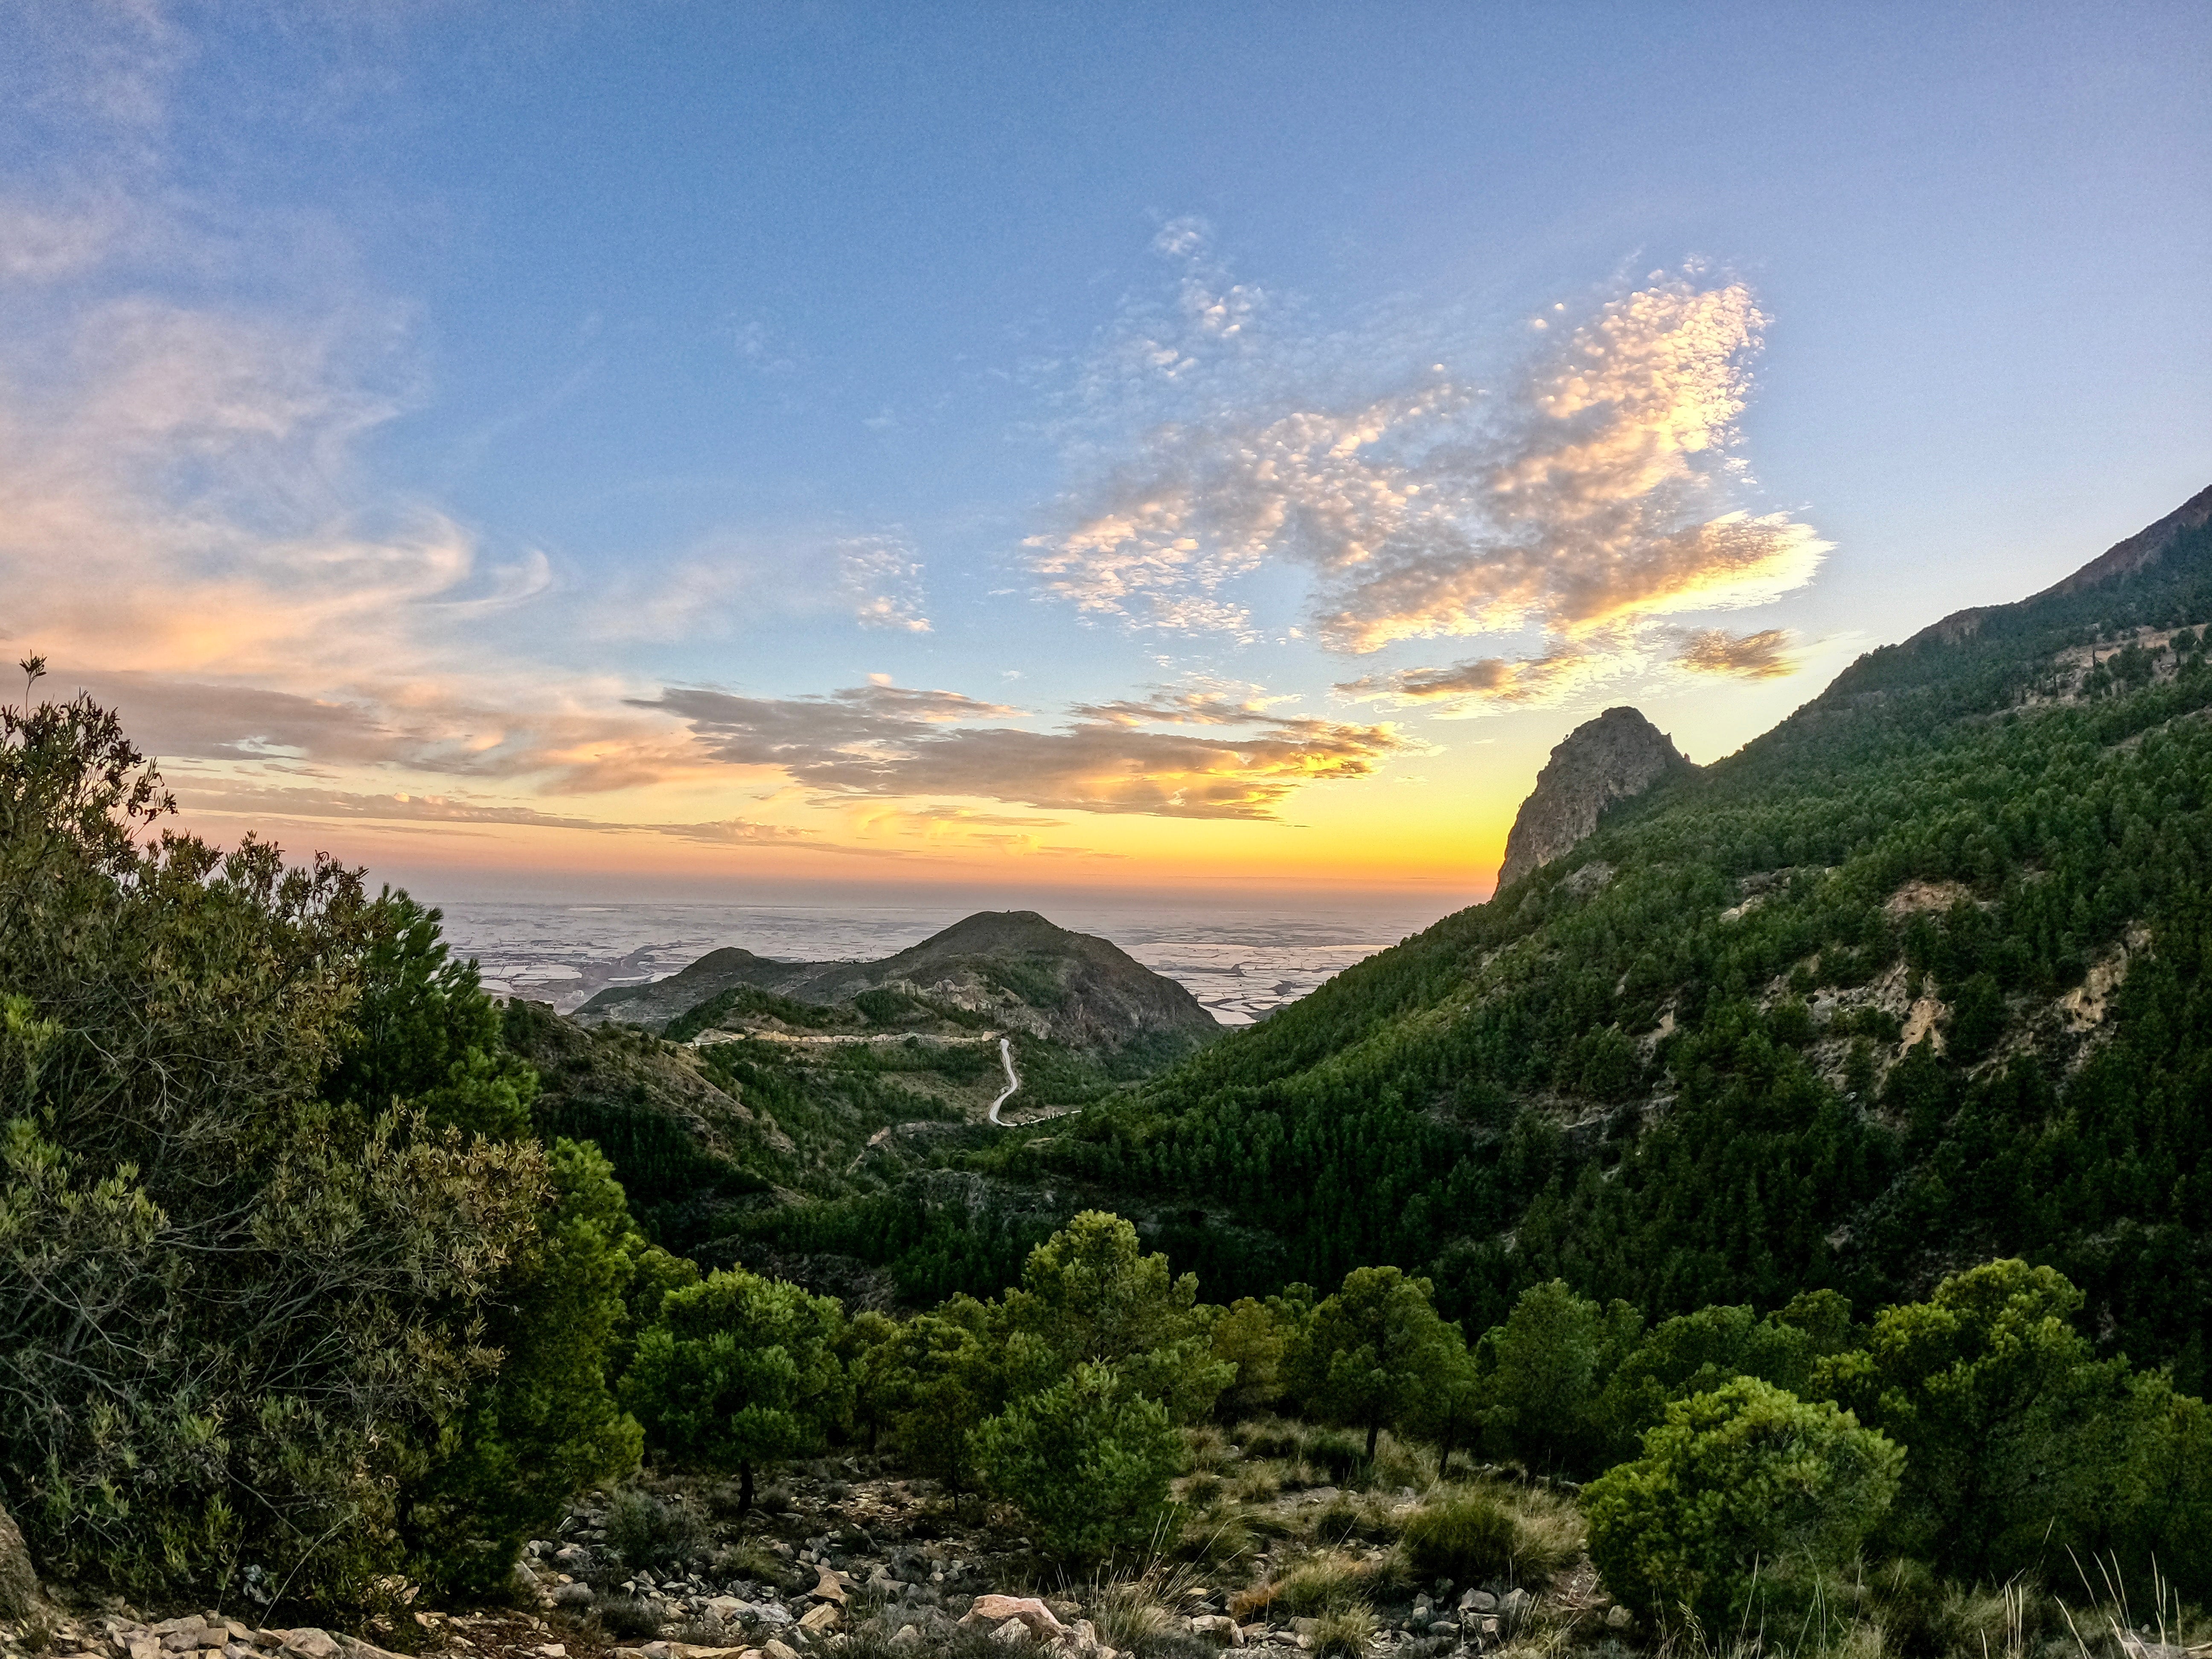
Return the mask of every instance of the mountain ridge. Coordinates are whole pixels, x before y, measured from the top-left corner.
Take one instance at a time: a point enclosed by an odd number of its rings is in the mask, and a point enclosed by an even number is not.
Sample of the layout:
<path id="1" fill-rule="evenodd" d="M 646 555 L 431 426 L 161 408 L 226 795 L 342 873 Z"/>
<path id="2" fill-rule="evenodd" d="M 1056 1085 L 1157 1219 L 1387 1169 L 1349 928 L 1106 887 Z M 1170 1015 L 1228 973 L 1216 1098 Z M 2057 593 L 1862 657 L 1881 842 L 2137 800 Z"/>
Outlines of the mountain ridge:
<path id="1" fill-rule="evenodd" d="M 574 1012 L 584 1026 L 611 1020 L 660 1029 L 734 988 L 750 987 L 803 1004 L 827 1007 L 884 989 L 902 992 L 964 1013 L 988 1015 L 1013 1029 L 1085 1051 L 1112 1049 L 1163 1037 L 1211 1038 L 1221 1028 L 1185 987 L 1143 966 L 1108 939 L 1059 927 L 1036 911 L 976 912 L 911 946 L 872 962 L 779 961 L 726 946 L 649 985 L 603 990 Z"/>
<path id="2" fill-rule="evenodd" d="M 2135 576 L 2160 562 L 2183 537 L 2212 524 L 2212 486 L 2208 486 L 2172 512 L 2115 544 L 2057 582 L 2022 599 L 1994 605 L 1972 607 L 1953 612 L 1903 641 L 1907 648 L 1929 639 L 1953 643 L 1978 630 L 1984 621 L 1993 615 L 2019 611 L 2045 600 L 2071 597 L 2102 585 Z"/>

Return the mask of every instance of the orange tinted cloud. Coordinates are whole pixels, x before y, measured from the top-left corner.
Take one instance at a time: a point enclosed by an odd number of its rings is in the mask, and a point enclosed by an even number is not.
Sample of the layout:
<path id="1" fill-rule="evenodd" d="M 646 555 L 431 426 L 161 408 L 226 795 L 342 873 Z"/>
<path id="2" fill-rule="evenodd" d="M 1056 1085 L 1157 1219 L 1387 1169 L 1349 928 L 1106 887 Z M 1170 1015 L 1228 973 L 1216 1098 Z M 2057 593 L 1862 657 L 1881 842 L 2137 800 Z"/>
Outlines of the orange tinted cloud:
<path id="1" fill-rule="evenodd" d="M 732 765 L 775 768 L 826 799 L 854 795 L 971 797 L 1059 810 L 1192 817 L 1272 818 L 1294 790 L 1315 781 L 1368 776 L 1384 758 L 1413 746 L 1391 726 L 1251 715 L 1239 722 L 1256 728 L 1253 735 L 1229 738 L 1145 731 L 1120 718 L 1082 720 L 1048 733 L 967 721 L 1009 716 L 1018 711 L 948 692 L 868 684 L 821 697 L 754 698 L 702 689 L 671 689 L 649 705 L 685 719 L 706 753 Z"/>
<path id="2" fill-rule="evenodd" d="M 1784 629 L 1766 629 L 1738 636 L 1716 628 L 1689 634 L 1674 661 L 1692 672 L 1754 679 L 1779 678 L 1795 672 L 1798 664 L 1788 652 L 1791 636 Z"/>

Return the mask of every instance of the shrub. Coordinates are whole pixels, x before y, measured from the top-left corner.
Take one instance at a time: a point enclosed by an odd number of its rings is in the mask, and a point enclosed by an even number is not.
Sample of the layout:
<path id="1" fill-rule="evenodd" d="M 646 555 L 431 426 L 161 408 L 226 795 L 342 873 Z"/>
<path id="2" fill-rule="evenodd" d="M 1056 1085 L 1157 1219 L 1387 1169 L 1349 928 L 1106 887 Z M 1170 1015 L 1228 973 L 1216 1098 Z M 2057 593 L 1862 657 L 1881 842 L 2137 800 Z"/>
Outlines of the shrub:
<path id="1" fill-rule="evenodd" d="M 1403 1488 L 1423 1489 L 1429 1484 L 1432 1472 L 1430 1462 L 1413 1444 L 1386 1430 L 1378 1439 L 1376 1456 L 1365 1472 L 1367 1485 L 1393 1491 Z"/>
<path id="2" fill-rule="evenodd" d="M 717 1579 L 726 1583 L 735 1578 L 772 1582 L 781 1577 L 783 1569 L 781 1560 L 757 1545 L 726 1545 L 714 1555 L 712 1571 Z"/>
<path id="3" fill-rule="evenodd" d="M 1285 1459 L 1296 1456 L 1303 1442 L 1298 1425 L 1272 1417 L 1240 1422 L 1232 1433 L 1249 1457 Z"/>
<path id="4" fill-rule="evenodd" d="M 1194 1472 L 1217 1475 L 1232 1462 L 1231 1443 L 1220 1429 L 1211 1424 L 1186 1430 L 1183 1434 L 1187 1468 Z"/>
<path id="5" fill-rule="evenodd" d="M 1084 1212 L 1030 1254 L 1019 1287 L 1007 1291 L 1001 1305 L 1006 1336 L 1006 1366 L 1012 1391 L 1018 1395 L 1053 1384 L 1078 1364 L 1113 1366 L 1137 1392 L 1163 1402 L 1178 1422 L 1194 1423 L 1210 1414 L 1219 1394 L 1237 1376 L 1236 1364 L 1211 1357 L 1211 1337 L 1196 1310 L 1197 1279 L 1193 1273 L 1173 1279 L 1165 1255 L 1143 1253 L 1133 1223 L 1104 1212 Z"/>
<path id="6" fill-rule="evenodd" d="M 1220 1568 L 1248 1558 L 1255 1549 L 1255 1538 L 1248 1522 L 1233 1506 L 1219 1505 L 1185 1516 L 1177 1554 L 1182 1559 L 1197 1565 Z"/>
<path id="7" fill-rule="evenodd" d="M 617 1492 L 610 1504 L 605 1526 L 606 1549 L 628 1570 L 683 1564 L 708 1543 L 705 1530 L 697 1514 L 684 1499 L 664 1500 L 634 1486 Z"/>
<path id="8" fill-rule="evenodd" d="M 593 1607 L 592 1619 L 607 1638 L 618 1641 L 654 1638 L 659 1632 L 659 1623 L 651 1610 L 639 1599 L 626 1595 L 604 1598 Z"/>
<path id="9" fill-rule="evenodd" d="M 1573 1565 L 1583 1550 L 1585 1529 L 1582 1515 L 1573 1504 L 1548 1493 L 1533 1492 L 1513 1494 L 1510 1504 L 1515 1524 L 1513 1577 L 1523 1583 L 1542 1583 Z"/>
<path id="10" fill-rule="evenodd" d="M 1304 1461 L 1325 1472 L 1334 1482 L 1346 1482 L 1361 1469 L 1365 1460 L 1361 1441 L 1353 1434 L 1336 1430 L 1318 1430 L 1309 1434 L 1304 1442 L 1303 1455 Z"/>
<path id="11" fill-rule="evenodd" d="M 623 1191 L 595 1147 L 556 1140 L 548 1163 L 556 1200 L 541 1218 L 539 1234 L 509 1271 L 509 1292 L 488 1323 L 487 1335 L 504 1355 L 497 1376 L 477 1388 L 409 1491 L 403 1519 L 417 1577 L 438 1592 L 483 1596 L 503 1591 L 523 1542 L 550 1533 L 574 1493 L 628 1474 L 637 1463 L 641 1436 L 636 1424 L 619 1412 L 606 1378 L 613 1334 L 624 1312 L 620 1290 L 629 1273 L 622 1246 L 634 1233 Z"/>
<path id="12" fill-rule="evenodd" d="M 1287 1324 L 1266 1304 L 1246 1297 L 1221 1310 L 1212 1321 L 1210 1334 L 1212 1358 L 1235 1367 L 1233 1379 L 1217 1402 L 1224 1413 L 1241 1413 L 1267 1407 L 1279 1393 L 1279 1370 L 1291 1334 Z"/>
<path id="13" fill-rule="evenodd" d="M 1484 1375 L 1489 1401 L 1484 1412 L 1486 1425 L 1516 1455 L 1534 1468 L 1583 1469 L 1600 1462 L 1600 1435 L 1595 1415 L 1600 1392 L 1641 1329 L 1641 1316 L 1622 1301 L 1604 1307 L 1576 1294 L 1562 1281 L 1555 1279 L 1525 1290 L 1504 1324 L 1486 1333 L 1479 1345 L 1478 1364 Z"/>
<path id="14" fill-rule="evenodd" d="M 92 1577 L 142 1599 L 210 1599 L 224 1580 L 283 1586 L 296 1602 L 356 1602 L 405 1564 L 404 1480 L 465 1431 L 463 1409 L 498 1361 L 478 1322 L 508 1298 L 511 1266 L 533 1249 L 550 1193 L 544 1152 L 494 1134 L 526 1123 L 529 1074 L 502 1054 L 472 970 L 444 962 L 433 918 L 398 898 L 370 899 L 356 873 L 323 860 L 303 870 L 252 836 L 225 854 L 188 835 L 153 833 L 168 799 L 112 714 L 84 698 L 0 712 L 0 1484 L 35 1556 L 54 1577 Z M 374 1097 L 350 1092 L 336 1073 L 357 1059 L 380 1079 Z"/>
<path id="15" fill-rule="evenodd" d="M 1164 1407 L 1129 1392 L 1111 1367 L 1082 1364 L 1053 1388 L 1022 1398 L 978 1426 L 970 1437 L 974 1458 L 989 1490 L 1018 1505 L 1032 1521 L 1043 1549 L 1065 1559 L 1097 1559 L 1116 1553 L 1144 1551 L 1158 1536 L 1168 1509 L 1168 1484 L 1180 1461 L 1182 1447 Z"/>
<path id="16" fill-rule="evenodd" d="M 1646 1436 L 1643 1457 L 1613 1469 L 1584 1490 L 1591 1559 L 1620 1601 L 1664 1626 L 1687 1616 L 1710 1632 L 1759 1621 L 1851 1554 L 1887 1508 L 1897 1490 L 1904 1455 L 1893 1443 L 1832 1405 L 1808 1402 L 1755 1379 L 1741 1378 L 1670 1407 L 1665 1422 Z"/>
<path id="17" fill-rule="evenodd" d="M 1243 1503 L 1264 1504 L 1276 1496 L 1282 1487 L 1282 1482 L 1277 1471 L 1271 1464 L 1247 1464 L 1237 1470 L 1230 1488 L 1234 1497 Z"/>
<path id="18" fill-rule="evenodd" d="M 1927 1301 L 1882 1310 L 1863 1347 L 1821 1362 L 1815 1383 L 1908 1451 L 1902 1489 L 1880 1540 L 1905 1555 L 1937 1559 L 1962 1576 L 2005 1577 L 2070 1547 L 2081 1553 L 2107 1547 L 2111 1517 L 2141 1508 L 2146 1457 L 2158 1443 L 2165 1401 L 2131 1376 L 2124 1359 L 2101 1359 L 2071 1323 L 2085 1297 L 2056 1270 L 2011 1260 L 1993 1261 L 1941 1281 Z"/>
<path id="19" fill-rule="evenodd" d="M 1399 1536 L 1402 1524 L 1390 1501 L 1377 1492 L 1358 1498 L 1340 1493 L 1316 1519 L 1314 1528 L 1316 1537 L 1325 1543 L 1340 1544 L 1354 1538 L 1370 1542 L 1386 1542 Z"/>
<path id="20" fill-rule="evenodd" d="M 1717 1388 L 1737 1376 L 1752 1376 L 1806 1398 L 1814 1395 L 1807 1382 L 1817 1361 L 1849 1348 L 1850 1338 L 1850 1303 L 1835 1291 L 1807 1292 L 1761 1321 L 1749 1306 L 1712 1305 L 1663 1321 L 1647 1333 L 1616 1369 L 1596 1404 L 1595 1414 L 1610 1447 L 1609 1464 L 1634 1458 L 1644 1432 L 1662 1420 L 1669 1402 Z"/>
<path id="21" fill-rule="evenodd" d="M 1470 1493 L 1416 1511 L 1405 1526 L 1402 1542 L 1407 1562 L 1417 1581 L 1449 1578 L 1462 1585 L 1510 1577 L 1516 1559 L 1516 1528 L 1513 1516 L 1488 1496 Z"/>
<path id="22" fill-rule="evenodd" d="M 1408 1277 L 1395 1267 L 1353 1268 L 1338 1291 L 1322 1303 L 1288 1346 L 1282 1373 L 1291 1395 L 1329 1421 L 1364 1430 L 1364 1459 L 1371 1460 L 1381 1429 L 1398 1423 L 1412 1412 L 1464 1346 L 1457 1329 L 1443 1321 L 1433 1308 L 1431 1280 Z"/>

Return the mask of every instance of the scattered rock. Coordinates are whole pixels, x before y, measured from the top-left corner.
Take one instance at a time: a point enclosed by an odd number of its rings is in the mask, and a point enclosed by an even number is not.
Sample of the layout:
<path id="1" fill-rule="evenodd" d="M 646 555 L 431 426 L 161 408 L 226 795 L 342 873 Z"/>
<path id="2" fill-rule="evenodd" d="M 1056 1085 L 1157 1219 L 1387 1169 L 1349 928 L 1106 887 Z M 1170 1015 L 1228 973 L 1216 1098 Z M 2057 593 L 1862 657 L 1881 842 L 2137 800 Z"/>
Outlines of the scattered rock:
<path id="1" fill-rule="evenodd" d="M 1045 1603 L 1036 1598 L 1019 1598 L 993 1594 L 976 1596 L 968 1613 L 959 1622 L 964 1626 L 1018 1620 L 1030 1634 L 1045 1640 L 1063 1638 L 1073 1634 Z"/>
<path id="2" fill-rule="evenodd" d="M 836 1603 L 825 1601 L 811 1608 L 799 1621 L 799 1627 L 808 1632 L 827 1632 L 837 1628 L 842 1617 L 841 1609 Z"/>
<path id="3" fill-rule="evenodd" d="M 596 1598 L 590 1584 L 578 1581 L 560 1584 L 552 1593 L 552 1601 L 556 1606 L 572 1610 L 579 1610 L 589 1607 Z"/>

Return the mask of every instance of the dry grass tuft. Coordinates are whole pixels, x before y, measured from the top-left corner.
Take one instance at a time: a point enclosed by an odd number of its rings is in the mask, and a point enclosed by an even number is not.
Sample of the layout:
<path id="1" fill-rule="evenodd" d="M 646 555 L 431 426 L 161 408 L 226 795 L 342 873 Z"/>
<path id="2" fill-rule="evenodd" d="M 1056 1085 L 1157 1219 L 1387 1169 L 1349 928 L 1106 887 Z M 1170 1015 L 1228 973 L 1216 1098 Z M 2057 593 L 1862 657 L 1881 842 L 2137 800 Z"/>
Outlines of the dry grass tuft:
<path id="1" fill-rule="evenodd" d="M 1334 1610 L 1321 1616 L 1311 1635 L 1312 1651 L 1323 1659 L 1362 1659 L 1379 1632 L 1379 1622 L 1372 1611 L 1363 1605 Z"/>
<path id="2" fill-rule="evenodd" d="M 1260 1608 L 1304 1618 L 1366 1605 L 1370 1574 L 1360 1563 L 1336 1552 L 1323 1552 L 1305 1558 L 1266 1585 L 1257 1586 L 1238 1597 L 1231 1608 L 1240 1619 Z"/>

